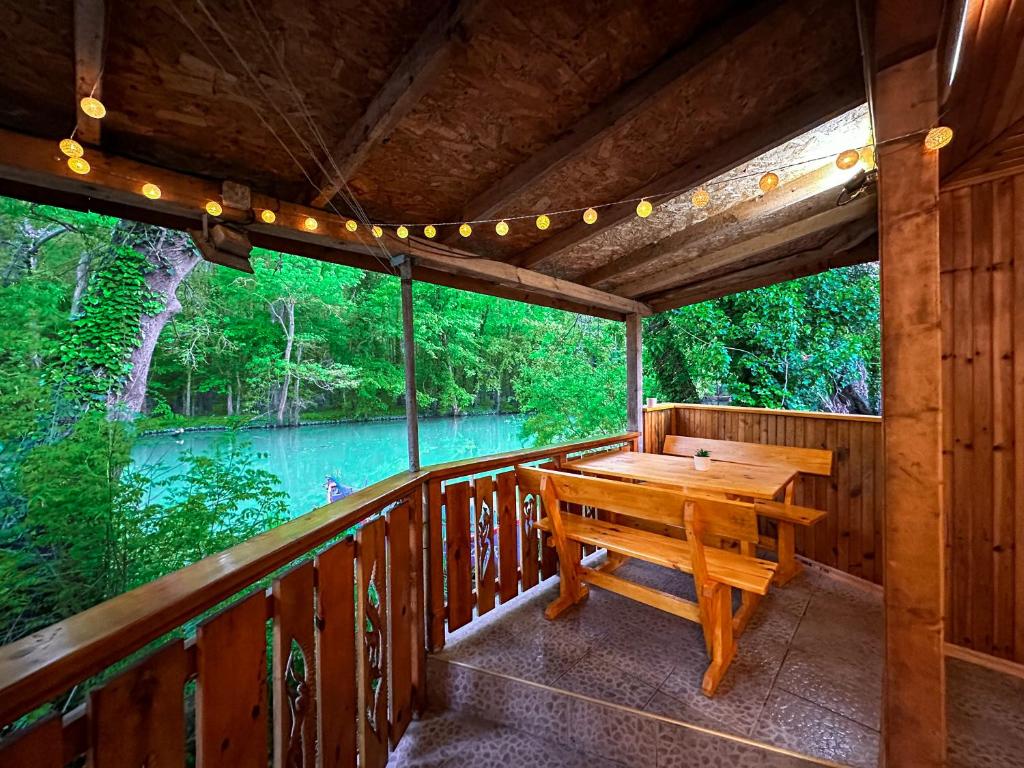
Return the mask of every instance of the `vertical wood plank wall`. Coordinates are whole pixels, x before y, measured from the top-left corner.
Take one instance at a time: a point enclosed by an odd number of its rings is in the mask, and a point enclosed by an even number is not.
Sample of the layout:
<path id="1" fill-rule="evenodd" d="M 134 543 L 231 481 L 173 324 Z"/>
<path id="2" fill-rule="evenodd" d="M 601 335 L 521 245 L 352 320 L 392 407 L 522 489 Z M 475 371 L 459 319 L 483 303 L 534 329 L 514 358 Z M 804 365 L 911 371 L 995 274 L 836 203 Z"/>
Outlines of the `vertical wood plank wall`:
<path id="1" fill-rule="evenodd" d="M 943 445 L 947 529 L 948 641 L 1024 663 L 1024 174 L 943 191 L 940 199 L 943 323 L 944 440 Z"/>
<path id="2" fill-rule="evenodd" d="M 883 505 L 881 421 L 879 417 L 807 413 L 766 409 L 666 404 L 647 409 L 645 416 L 645 450 L 660 453 L 666 435 L 673 434 L 758 443 L 829 449 L 835 454 L 831 478 L 803 478 L 797 486 L 796 503 L 828 510 L 828 519 L 809 531 L 797 528 L 797 548 L 799 553 L 824 564 L 880 584 L 882 580 L 882 513 Z"/>

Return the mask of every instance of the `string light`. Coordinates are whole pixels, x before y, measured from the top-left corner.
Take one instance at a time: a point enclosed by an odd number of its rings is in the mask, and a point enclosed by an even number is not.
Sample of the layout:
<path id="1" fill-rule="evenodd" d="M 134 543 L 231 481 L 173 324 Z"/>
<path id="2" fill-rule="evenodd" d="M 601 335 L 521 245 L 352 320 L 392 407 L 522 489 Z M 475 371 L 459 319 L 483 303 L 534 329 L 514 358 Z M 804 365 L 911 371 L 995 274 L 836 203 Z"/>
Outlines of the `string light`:
<path id="1" fill-rule="evenodd" d="M 944 147 L 950 143 L 953 137 L 953 130 L 946 126 L 939 126 L 929 130 L 925 137 L 924 144 L 926 149 L 932 151 L 940 149 Z"/>
<path id="2" fill-rule="evenodd" d="M 840 170 L 847 170 L 856 165 L 860 158 L 859 152 L 855 149 L 850 149 L 842 152 L 836 157 L 835 164 Z"/>
<path id="3" fill-rule="evenodd" d="M 215 201 L 208 201 L 205 206 L 206 212 L 211 216 L 218 217 L 222 214 L 223 210 L 221 204 Z"/>
<path id="4" fill-rule="evenodd" d="M 263 222 L 269 224 L 273 224 L 276 220 L 276 215 L 274 211 L 267 209 L 262 210 L 260 215 Z"/>
<path id="5" fill-rule="evenodd" d="M 59 146 L 61 152 L 68 157 L 82 157 L 84 153 L 84 149 L 78 142 L 71 138 L 66 138 L 60 141 Z"/>
<path id="6" fill-rule="evenodd" d="M 698 209 L 706 207 L 710 201 L 710 194 L 703 188 L 696 190 L 691 197 L 691 204 Z"/>
<path id="7" fill-rule="evenodd" d="M 504 220 L 500 220 L 495 226 L 495 231 L 498 235 L 502 237 L 506 235 L 509 231 L 509 224 Z"/>
<path id="8" fill-rule="evenodd" d="M 406 239 L 409 235 L 409 231 L 406 226 L 400 225 L 396 231 L 397 236 L 402 239 Z"/>
<path id="9" fill-rule="evenodd" d="M 636 207 L 636 215 L 641 218 L 646 218 L 650 216 L 653 210 L 652 204 L 647 199 L 641 199 Z"/>
<path id="10" fill-rule="evenodd" d="M 535 221 L 536 227 L 540 230 L 547 230 L 550 226 L 550 220 L 549 216 L 545 214 L 542 214 L 537 217 Z"/>
<path id="11" fill-rule="evenodd" d="M 90 117 L 97 119 L 102 119 L 106 114 L 106 109 L 103 103 L 99 100 L 91 96 L 81 99 L 80 106 L 83 112 Z"/>
<path id="12" fill-rule="evenodd" d="M 381 238 L 383 235 L 383 231 L 381 227 L 374 224 L 371 229 L 372 234 L 376 238 Z"/>
<path id="13" fill-rule="evenodd" d="M 84 175 L 89 173 L 91 169 L 90 164 L 82 157 L 70 157 L 67 161 L 68 166 L 75 174 Z"/>
<path id="14" fill-rule="evenodd" d="M 583 221 L 588 224 L 593 224 L 597 221 L 598 217 L 598 213 L 595 209 L 591 207 L 586 210 L 583 215 Z"/>
<path id="15" fill-rule="evenodd" d="M 468 238 L 472 233 L 472 227 L 467 223 L 463 223 L 459 228 L 459 234 L 464 238 Z"/>
<path id="16" fill-rule="evenodd" d="M 353 233 L 357 231 L 358 227 L 358 223 L 352 219 L 348 219 L 345 224 L 346 230 Z"/>
<path id="17" fill-rule="evenodd" d="M 762 176 L 759 181 L 759 188 L 766 194 L 776 188 L 779 183 L 779 178 L 777 174 L 769 171 Z"/>
<path id="18" fill-rule="evenodd" d="M 436 235 L 437 229 L 432 225 L 428 225 L 424 227 L 424 235 L 429 239 L 433 239 Z"/>
<path id="19" fill-rule="evenodd" d="M 154 200 L 159 199 L 162 193 L 160 188 L 156 184 L 150 183 L 145 183 L 141 189 L 143 195 L 149 199 Z"/>

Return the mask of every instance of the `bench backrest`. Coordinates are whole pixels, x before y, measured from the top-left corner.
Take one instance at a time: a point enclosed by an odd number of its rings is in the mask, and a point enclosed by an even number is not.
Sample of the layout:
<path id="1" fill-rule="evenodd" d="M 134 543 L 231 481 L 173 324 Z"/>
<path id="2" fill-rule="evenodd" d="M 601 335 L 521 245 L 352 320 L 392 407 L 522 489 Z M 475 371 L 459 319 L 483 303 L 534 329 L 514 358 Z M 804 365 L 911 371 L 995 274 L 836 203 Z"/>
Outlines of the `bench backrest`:
<path id="1" fill-rule="evenodd" d="M 757 519 L 753 504 L 730 500 L 715 496 L 549 470 L 517 466 L 516 471 L 521 491 L 540 493 L 542 480 L 546 479 L 552 488 L 554 497 L 560 503 L 578 504 L 650 522 L 681 528 L 685 527 L 687 510 L 693 511 L 700 519 L 704 533 L 741 542 L 758 542 Z"/>
<path id="2" fill-rule="evenodd" d="M 833 456 L 831 451 L 820 449 L 738 442 L 694 437 L 670 435 L 665 437 L 663 448 L 663 454 L 682 456 L 693 456 L 697 450 L 705 449 L 710 452 L 712 460 L 726 461 L 733 463 L 763 466 L 773 466 L 784 465 L 792 467 L 803 474 L 826 476 L 831 476 Z"/>

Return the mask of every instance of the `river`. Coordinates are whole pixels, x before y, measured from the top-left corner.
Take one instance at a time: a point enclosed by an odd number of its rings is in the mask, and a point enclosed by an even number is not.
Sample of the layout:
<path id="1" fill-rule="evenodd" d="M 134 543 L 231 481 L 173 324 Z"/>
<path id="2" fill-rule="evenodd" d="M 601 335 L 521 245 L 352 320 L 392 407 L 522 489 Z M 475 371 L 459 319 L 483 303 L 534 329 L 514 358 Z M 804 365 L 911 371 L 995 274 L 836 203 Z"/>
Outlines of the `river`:
<path id="1" fill-rule="evenodd" d="M 291 515 L 298 515 L 323 504 L 326 499 L 325 478 L 329 475 L 348 485 L 358 489 L 406 469 L 408 465 L 405 422 L 400 420 L 372 422 L 358 422 L 276 429 L 247 429 L 240 432 L 240 439 L 250 444 L 252 452 L 260 454 L 255 466 L 275 473 L 288 496 Z M 518 415 L 489 415 L 457 418 L 436 418 L 419 420 L 420 462 L 424 465 L 518 449 L 528 445 L 519 432 L 523 417 Z M 224 431 L 196 431 L 176 435 L 162 434 L 143 437 L 136 442 L 132 454 L 133 464 L 173 470 L 183 452 L 208 453 L 228 437 Z"/>

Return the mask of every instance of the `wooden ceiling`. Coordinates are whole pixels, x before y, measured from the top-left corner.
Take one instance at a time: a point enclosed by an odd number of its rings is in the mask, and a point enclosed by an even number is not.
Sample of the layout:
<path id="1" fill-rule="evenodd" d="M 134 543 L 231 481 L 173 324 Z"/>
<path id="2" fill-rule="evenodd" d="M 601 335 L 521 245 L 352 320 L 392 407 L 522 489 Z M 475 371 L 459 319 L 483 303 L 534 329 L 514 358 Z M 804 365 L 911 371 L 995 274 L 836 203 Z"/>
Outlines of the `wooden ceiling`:
<path id="1" fill-rule="evenodd" d="M 247 185 L 269 207 L 301 213 L 307 205 L 353 215 L 350 194 L 336 194 L 343 181 L 371 221 L 414 226 L 408 243 L 386 234 L 380 244 L 391 253 L 410 252 L 425 279 L 612 316 L 629 313 L 637 300 L 663 310 L 734 285 L 767 284 L 800 271 L 868 258 L 874 210 L 869 196 L 837 209 L 837 180 L 810 179 L 814 166 L 789 174 L 776 192 L 758 197 L 755 178 L 696 216 L 685 202 L 691 188 L 739 168 L 806 157 L 815 144 L 802 136 L 865 102 L 863 72 L 854 0 L 615 1 L 368 0 L 319 3 L 308 0 L 43 0 L 35 3 L 0 0 L 0 127 L 14 137 L 55 143 L 77 127 L 98 172 L 76 179 L 36 144 L 0 143 L 0 192 L 182 226 L 195 226 L 201 211 L 189 203 L 225 180 Z M 368 257 L 376 246 L 330 225 L 311 235 L 258 226 L 236 217 L 260 244 L 369 268 L 386 268 Z M 513 220 L 509 235 L 498 238 L 491 224 L 478 224 L 469 240 L 458 237 L 455 226 L 440 227 L 436 243 L 418 238 L 421 224 L 530 215 L 638 197 L 654 196 L 655 215 L 641 223 L 634 215 L 635 202 L 601 208 L 597 224 L 585 225 L 577 213 L 554 216 L 544 233 L 529 220 Z M 176 193 L 155 204 L 130 197 L 123 162 L 135 175 L 165 173 Z M 82 116 L 75 105 L 101 75 L 97 89 L 110 113 L 100 124 Z"/>

